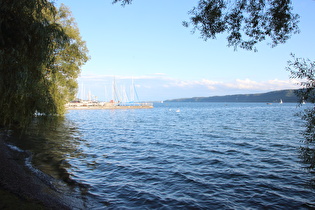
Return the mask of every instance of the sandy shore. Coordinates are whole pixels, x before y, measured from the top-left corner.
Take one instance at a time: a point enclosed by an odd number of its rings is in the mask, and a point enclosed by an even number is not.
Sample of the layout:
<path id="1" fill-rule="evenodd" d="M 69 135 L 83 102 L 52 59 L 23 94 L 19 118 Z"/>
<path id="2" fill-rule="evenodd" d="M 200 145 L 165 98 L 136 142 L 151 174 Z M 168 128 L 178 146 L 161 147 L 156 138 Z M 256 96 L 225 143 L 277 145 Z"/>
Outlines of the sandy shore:
<path id="1" fill-rule="evenodd" d="M 60 190 L 56 189 L 51 183 L 50 179 L 45 179 L 45 177 L 39 177 L 25 165 L 25 159 L 31 155 L 26 152 L 13 150 L 5 143 L 4 138 L 0 136 L 0 209 L 85 209 L 85 207 L 82 199 L 63 194 Z"/>

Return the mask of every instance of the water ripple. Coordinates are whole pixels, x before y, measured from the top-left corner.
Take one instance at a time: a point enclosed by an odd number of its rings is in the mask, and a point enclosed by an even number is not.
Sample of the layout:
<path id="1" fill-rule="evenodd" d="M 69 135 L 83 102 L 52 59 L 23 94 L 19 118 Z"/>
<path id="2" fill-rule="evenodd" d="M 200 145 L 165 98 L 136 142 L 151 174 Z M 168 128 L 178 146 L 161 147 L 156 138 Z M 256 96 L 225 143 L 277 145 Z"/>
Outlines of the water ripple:
<path id="1" fill-rule="evenodd" d="M 93 209 L 243 209 L 310 209 L 315 207 L 315 194 L 313 189 L 304 187 L 310 175 L 302 170 L 297 149 L 300 145 L 302 125 L 301 120 L 293 114 L 297 112 L 295 104 L 287 104 L 267 106 L 263 104 L 234 104 L 188 103 L 165 103 L 148 110 L 71 110 L 67 116 L 75 125 L 71 132 L 71 142 L 63 145 L 72 149 L 62 154 L 64 161 L 63 165 L 72 180 L 87 186 L 89 199 L 94 200 Z M 45 155 L 49 162 L 51 156 Z M 175 112 L 178 108 L 182 112 Z"/>

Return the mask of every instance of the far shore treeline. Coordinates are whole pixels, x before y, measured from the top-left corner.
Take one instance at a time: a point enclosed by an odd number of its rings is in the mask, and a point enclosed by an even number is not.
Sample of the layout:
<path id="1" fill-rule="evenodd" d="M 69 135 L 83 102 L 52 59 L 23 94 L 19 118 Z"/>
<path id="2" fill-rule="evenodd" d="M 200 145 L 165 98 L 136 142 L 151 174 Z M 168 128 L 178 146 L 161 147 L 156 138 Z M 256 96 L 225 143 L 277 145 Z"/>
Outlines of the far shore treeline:
<path id="1" fill-rule="evenodd" d="M 241 94 L 231 95 L 221 96 L 203 97 L 183 98 L 179 99 L 175 99 L 164 101 L 167 102 L 259 102 L 274 103 L 278 103 L 282 100 L 283 102 L 298 103 L 299 99 L 296 94 L 297 90 L 291 89 L 287 90 L 273 91 L 272 92 L 253 94 Z"/>

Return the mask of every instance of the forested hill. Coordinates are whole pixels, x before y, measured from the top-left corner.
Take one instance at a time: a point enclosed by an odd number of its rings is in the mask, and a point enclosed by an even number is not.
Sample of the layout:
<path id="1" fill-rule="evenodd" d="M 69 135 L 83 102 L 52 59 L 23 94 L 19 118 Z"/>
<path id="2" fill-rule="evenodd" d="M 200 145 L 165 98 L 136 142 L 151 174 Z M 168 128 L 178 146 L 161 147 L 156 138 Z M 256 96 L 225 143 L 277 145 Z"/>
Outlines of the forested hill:
<path id="1" fill-rule="evenodd" d="M 291 89 L 290 90 L 286 90 L 274 91 L 265 93 L 257 94 L 245 94 L 231 95 L 221 96 L 203 97 L 199 97 L 187 98 L 168 100 L 165 102 L 263 102 L 270 103 L 275 102 L 273 103 L 280 102 L 281 99 L 284 102 L 298 102 L 298 99 L 295 94 L 295 90 Z"/>

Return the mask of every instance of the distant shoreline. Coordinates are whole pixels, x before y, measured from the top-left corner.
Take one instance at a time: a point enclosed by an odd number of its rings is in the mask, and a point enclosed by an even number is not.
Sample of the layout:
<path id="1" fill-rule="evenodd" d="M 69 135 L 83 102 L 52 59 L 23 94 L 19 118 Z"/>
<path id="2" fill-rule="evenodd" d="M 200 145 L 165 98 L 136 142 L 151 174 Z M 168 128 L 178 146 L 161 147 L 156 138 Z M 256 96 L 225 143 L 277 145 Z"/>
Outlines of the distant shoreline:
<path id="1" fill-rule="evenodd" d="M 238 94 L 232 95 L 218 96 L 202 97 L 184 98 L 168 100 L 164 101 L 166 102 L 224 102 L 226 103 L 231 102 L 235 102 L 248 103 L 246 102 L 255 103 L 279 103 L 283 100 L 283 103 L 298 103 L 299 99 L 296 95 L 296 89 L 288 89 L 290 90 L 271 91 L 271 92 L 252 94 Z"/>

